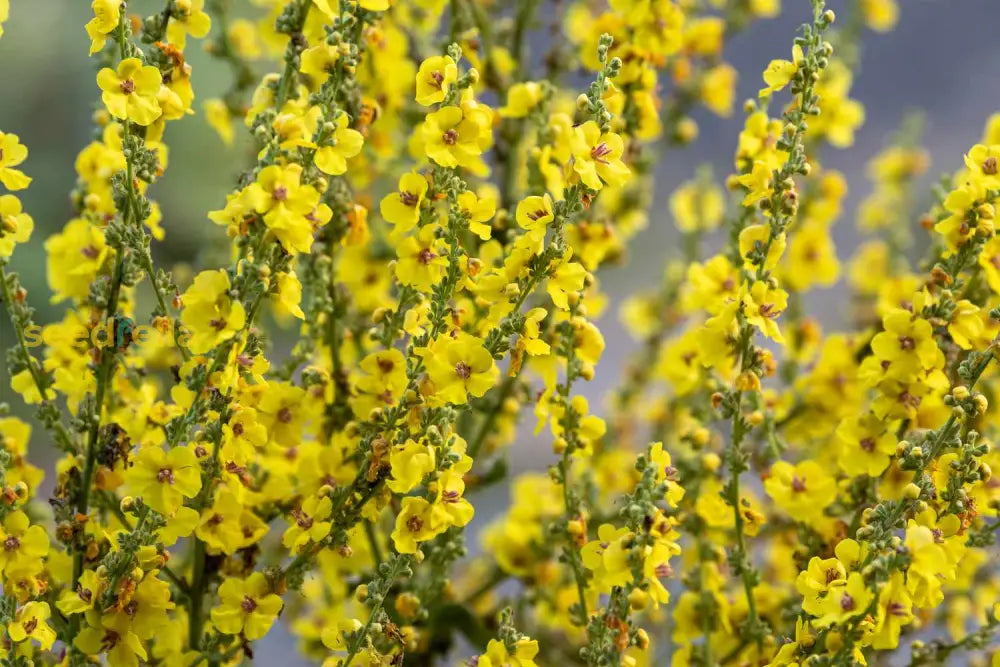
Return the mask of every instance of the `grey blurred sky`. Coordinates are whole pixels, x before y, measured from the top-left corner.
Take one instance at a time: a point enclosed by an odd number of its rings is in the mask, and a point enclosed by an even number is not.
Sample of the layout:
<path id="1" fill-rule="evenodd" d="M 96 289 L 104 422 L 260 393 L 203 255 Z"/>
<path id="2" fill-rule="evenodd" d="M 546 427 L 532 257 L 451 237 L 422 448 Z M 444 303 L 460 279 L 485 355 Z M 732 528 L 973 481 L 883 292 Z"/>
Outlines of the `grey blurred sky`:
<path id="1" fill-rule="evenodd" d="M 845 217 L 834 228 L 842 258 L 855 242 L 853 212 L 859 198 L 868 192 L 863 167 L 910 109 L 926 111 L 925 143 L 933 159 L 930 176 L 957 168 L 964 151 L 979 139 L 986 116 L 1000 109 L 1000 78 L 996 77 L 1000 0 L 904 0 L 898 29 L 887 35 L 865 32 L 861 69 L 851 95 L 866 104 L 867 120 L 851 150 L 829 150 L 824 162 L 845 172 L 851 188 Z M 42 241 L 65 224 L 71 213 L 67 195 L 75 181 L 73 162 L 78 151 L 91 139 L 91 113 L 99 98 L 83 26 L 91 13 L 85 0 L 12 0 L 11 15 L 0 43 L 0 130 L 19 134 L 31 153 L 24 169 L 36 180 L 21 197 L 37 224 L 32 245 L 19 247 L 12 265 L 19 270 L 44 323 L 56 319 L 61 311 L 48 306 Z M 676 250 L 676 238 L 664 204 L 669 192 L 704 160 L 710 162 L 719 178 L 728 173 L 742 115 L 738 113 L 726 120 L 699 113 L 700 138 L 692 147 L 664 155 L 657 174 L 655 212 L 648 228 L 633 241 L 628 266 L 606 270 L 601 277 L 612 304 L 600 325 L 609 345 L 594 380 L 586 389 L 593 407 L 618 380 L 622 361 L 635 346 L 616 321 L 617 305 L 634 290 L 654 286 L 661 276 L 664 259 Z M 199 115 L 172 125 L 167 139 L 171 149 L 168 173 L 151 193 L 163 205 L 168 240 L 156 250 L 162 262 L 192 261 L 207 239 L 222 240 L 222 232 L 205 219 L 206 210 L 220 207 L 246 154 L 239 149 L 225 149 Z M 727 45 L 726 58 L 740 70 L 739 99 L 753 95 L 760 86 L 760 72 L 771 58 L 787 58 L 794 29 L 809 16 L 809 0 L 784 0 L 785 12 L 781 19 L 759 23 Z M 205 98 L 219 94 L 228 83 L 227 72 L 192 44 L 188 50 L 193 67 L 197 109 Z M 516 469 L 543 468 L 549 457 L 547 440 L 525 437 L 511 455 Z M 287 655 L 287 644 L 276 637 L 259 647 L 260 664 L 298 665 Z M 825 325 L 835 328 L 844 308 L 835 297 L 836 287 L 812 305 L 819 305 Z M 481 498 L 469 539 L 484 525 L 501 498 Z M 4 374 L 0 371 L 0 397 L 25 415 Z M 160 1 L 138 0 L 129 9 L 144 14 L 160 7 Z M 0 324 L 0 347 L 5 349 L 14 343 L 6 318 Z M 830 7 L 842 14 L 846 1 L 831 0 Z M 44 435 L 36 428 L 35 443 Z"/>

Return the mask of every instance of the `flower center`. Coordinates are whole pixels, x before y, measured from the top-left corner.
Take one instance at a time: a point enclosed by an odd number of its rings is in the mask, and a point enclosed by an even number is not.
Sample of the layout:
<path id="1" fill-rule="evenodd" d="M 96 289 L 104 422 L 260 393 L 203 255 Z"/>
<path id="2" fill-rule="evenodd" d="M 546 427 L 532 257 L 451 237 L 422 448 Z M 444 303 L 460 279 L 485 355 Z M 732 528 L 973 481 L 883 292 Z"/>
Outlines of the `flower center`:
<path id="1" fill-rule="evenodd" d="M 607 160 L 604 158 L 612 152 L 605 142 L 601 142 L 592 148 L 591 153 L 591 157 L 596 161 L 606 164 Z"/>
<path id="2" fill-rule="evenodd" d="M 464 362 L 458 362 L 455 367 L 455 371 L 457 375 L 463 379 L 468 379 L 471 375 L 471 367 Z"/>
<path id="3" fill-rule="evenodd" d="M 875 439 L 868 437 L 860 440 L 859 444 L 862 450 L 869 452 L 873 452 L 875 448 Z"/>
<path id="4" fill-rule="evenodd" d="M 20 541 L 18 537 L 12 536 L 8 536 L 4 542 L 4 547 L 5 551 L 11 552 L 17 550 L 20 545 Z"/>
<path id="5" fill-rule="evenodd" d="M 459 136 L 457 131 L 454 129 L 448 129 L 442 136 L 443 142 L 447 145 L 455 145 L 457 142 Z"/>
<path id="6" fill-rule="evenodd" d="M 916 344 L 914 338 L 907 336 L 900 336 L 898 339 L 901 350 L 913 350 Z"/>
<path id="7" fill-rule="evenodd" d="M 417 258 L 420 263 L 424 265 L 429 265 L 431 262 L 437 255 L 427 248 L 424 248 L 418 253 Z"/>
<path id="8" fill-rule="evenodd" d="M 102 639 L 101 644 L 102 649 L 104 652 L 108 652 L 116 646 L 120 638 L 119 634 L 112 630 L 107 630 Z"/>
<path id="9" fill-rule="evenodd" d="M 293 417 L 292 412 L 288 407 L 283 407 L 278 411 L 277 416 L 278 421 L 282 423 L 290 423 Z"/>
<path id="10" fill-rule="evenodd" d="M 38 624 L 38 618 L 32 618 L 23 624 L 23 628 L 26 633 L 30 635 L 36 628 Z"/>
<path id="11" fill-rule="evenodd" d="M 126 79 L 121 82 L 120 86 L 121 92 L 127 95 L 132 94 L 135 90 L 135 83 L 130 79 Z"/>
<path id="12" fill-rule="evenodd" d="M 806 480 L 797 476 L 793 476 L 792 480 L 791 485 L 792 490 L 800 493 L 806 490 Z"/>
<path id="13" fill-rule="evenodd" d="M 157 482 L 173 485 L 175 480 L 172 469 L 168 468 L 161 468 L 157 474 Z"/>
<path id="14" fill-rule="evenodd" d="M 855 607 L 855 603 L 852 596 L 846 593 L 842 595 L 840 602 L 841 609 L 844 611 L 852 611 Z"/>
<path id="15" fill-rule="evenodd" d="M 996 157 L 991 156 L 986 159 L 983 163 L 982 168 L 984 174 L 989 175 L 996 175 L 998 172 L 998 162 Z"/>
<path id="16" fill-rule="evenodd" d="M 405 191 L 399 193 L 401 203 L 408 207 L 415 207 L 419 202 L 419 198 L 417 194 Z"/>
<path id="17" fill-rule="evenodd" d="M 245 613 L 249 614 L 254 612 L 258 606 L 255 600 L 248 596 L 244 596 L 244 597 L 241 603 L 241 607 Z"/>
<path id="18" fill-rule="evenodd" d="M 406 522 L 407 529 L 411 532 L 416 533 L 420 531 L 423 526 L 423 522 L 421 518 L 417 516 L 411 516 Z"/>
<path id="19" fill-rule="evenodd" d="M 299 510 L 296 514 L 296 525 L 302 529 L 307 530 L 313 526 L 313 519 L 303 512 Z"/>
<path id="20" fill-rule="evenodd" d="M 275 187 L 272 193 L 273 199 L 277 201 L 285 201 L 288 196 L 288 191 L 286 187 L 281 185 Z"/>

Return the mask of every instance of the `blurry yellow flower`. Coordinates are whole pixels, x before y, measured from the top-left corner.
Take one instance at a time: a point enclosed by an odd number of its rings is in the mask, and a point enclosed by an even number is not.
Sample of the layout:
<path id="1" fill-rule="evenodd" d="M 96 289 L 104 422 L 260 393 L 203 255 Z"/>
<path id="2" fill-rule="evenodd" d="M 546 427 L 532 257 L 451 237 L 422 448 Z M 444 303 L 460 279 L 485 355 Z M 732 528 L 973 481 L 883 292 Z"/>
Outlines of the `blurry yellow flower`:
<path id="1" fill-rule="evenodd" d="M 14 168 L 19 165 L 27 158 L 28 152 L 27 147 L 20 143 L 18 136 L 13 134 L 0 132 L 0 182 L 8 189 L 14 191 L 21 190 L 28 187 L 32 179 L 19 170 Z"/>
<path id="2" fill-rule="evenodd" d="M 93 0 L 91 7 L 95 16 L 85 26 L 88 36 L 91 40 L 90 53 L 92 55 L 103 49 L 108 35 L 118 27 L 120 19 L 121 0 Z"/>

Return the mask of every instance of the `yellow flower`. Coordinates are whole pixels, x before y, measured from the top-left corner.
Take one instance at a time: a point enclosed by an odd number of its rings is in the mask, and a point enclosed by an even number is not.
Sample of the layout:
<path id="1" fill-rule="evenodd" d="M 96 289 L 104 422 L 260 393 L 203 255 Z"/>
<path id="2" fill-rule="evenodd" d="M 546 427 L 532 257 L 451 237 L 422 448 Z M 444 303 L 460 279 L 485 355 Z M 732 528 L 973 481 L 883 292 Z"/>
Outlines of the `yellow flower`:
<path id="1" fill-rule="evenodd" d="M 276 276 L 277 286 L 277 297 L 274 303 L 276 312 L 293 316 L 299 319 L 305 319 L 305 315 L 300 306 L 302 299 L 302 285 L 294 271 L 287 273 L 281 273 Z"/>
<path id="2" fill-rule="evenodd" d="M 763 160 L 754 160 L 751 171 L 741 175 L 735 181 L 748 190 L 742 201 L 742 206 L 752 206 L 761 200 L 771 197 L 773 192 L 772 183 L 772 176 L 773 168 L 769 163 Z"/>
<path id="3" fill-rule="evenodd" d="M 429 540 L 444 531 L 449 526 L 441 520 L 441 516 L 434 511 L 434 507 L 424 498 L 410 496 L 403 498 L 401 509 L 395 520 L 395 528 L 391 535 L 395 547 L 398 552 L 404 554 L 411 554 L 416 553 L 419 543 Z"/>
<path id="4" fill-rule="evenodd" d="M 66 615 L 84 612 L 93 608 L 98 601 L 98 597 L 105 591 L 106 583 L 92 570 L 84 570 L 73 590 L 68 589 L 63 591 L 56 605 L 59 610 Z"/>
<path id="5" fill-rule="evenodd" d="M 481 114 L 464 113 L 464 109 L 456 106 L 446 106 L 428 115 L 421 129 L 426 155 L 438 165 L 451 168 L 458 167 L 470 168 L 476 164 L 483 150 L 480 144 L 480 133 L 489 129 L 482 126 L 485 121 Z"/>
<path id="6" fill-rule="evenodd" d="M 699 231 L 710 231 L 716 229 L 722 222 L 725 212 L 725 199 L 722 190 L 715 184 L 692 180 L 684 183 L 671 194 L 669 201 L 669 206 L 675 225 L 681 232 L 688 233 Z"/>
<path id="7" fill-rule="evenodd" d="M 830 588 L 822 604 L 822 613 L 815 623 L 818 627 L 824 627 L 836 624 L 841 624 L 854 617 L 865 613 L 874 597 L 873 593 L 868 589 L 861 574 L 857 572 L 851 572 L 847 579 Z"/>
<path id="8" fill-rule="evenodd" d="M 325 173 L 332 175 L 339 175 L 347 172 L 347 159 L 356 156 L 362 150 L 364 139 L 360 132 L 347 127 L 348 121 L 347 114 L 341 113 L 335 123 L 335 129 L 333 133 L 316 152 L 314 159 L 316 166 Z"/>
<path id="9" fill-rule="evenodd" d="M 835 435 L 840 447 L 838 462 L 846 473 L 853 476 L 865 474 L 874 477 L 880 475 L 889 466 L 890 458 L 895 450 L 897 441 L 893 433 L 889 430 L 888 425 L 873 414 L 869 413 L 860 417 L 851 417 L 841 421 L 836 430 Z"/>
<path id="10" fill-rule="evenodd" d="M 46 240 L 45 247 L 48 256 L 47 267 L 48 284 L 54 293 L 52 301 L 57 302 L 67 298 L 80 299 L 86 298 L 89 292 L 89 286 L 100 270 L 109 253 L 102 230 L 85 219 L 79 218 L 70 221 L 61 233 L 53 235 Z"/>
<path id="11" fill-rule="evenodd" d="M 340 57 L 339 48 L 334 44 L 329 44 L 325 42 L 304 50 L 301 55 L 300 71 L 313 79 L 314 86 L 318 87 L 327 81 Z"/>
<path id="12" fill-rule="evenodd" d="M 234 132 L 231 113 L 223 100 L 214 98 L 205 101 L 203 107 L 205 114 L 206 121 L 218 134 L 221 139 L 227 146 L 231 146 L 234 140 Z"/>
<path id="13" fill-rule="evenodd" d="M 595 584 L 601 591 L 609 591 L 616 586 L 622 586 L 632 581 L 633 577 L 628 557 L 628 546 L 634 536 L 626 527 L 617 528 L 611 524 L 602 524 L 598 529 L 598 539 L 589 541 L 581 548 L 580 553 L 584 566 L 593 573 Z"/>
<path id="14" fill-rule="evenodd" d="M 537 241 L 544 237 L 547 225 L 554 220 L 554 212 L 552 198 L 548 193 L 541 196 L 528 196 L 517 204 L 515 215 L 515 220 L 520 227 L 528 231 L 530 236 Z"/>
<path id="15" fill-rule="evenodd" d="M 51 613 L 49 606 L 46 602 L 37 602 L 33 601 L 26 604 L 18 609 L 14 620 L 6 627 L 11 642 L 18 643 L 30 638 L 36 641 L 42 651 L 49 651 L 56 638 L 56 632 L 47 624 Z"/>
<path id="16" fill-rule="evenodd" d="M 990 145 L 977 144 L 971 148 L 964 158 L 965 163 L 976 183 L 988 189 L 995 189 L 1000 188 L 1000 148 L 1000 144 Z"/>
<path id="17" fill-rule="evenodd" d="M 624 149 L 624 143 L 618 134 L 611 132 L 602 132 L 596 121 L 588 121 L 575 129 L 573 144 L 573 168 L 585 185 L 592 190 L 600 190 L 603 182 L 614 187 L 623 184 L 631 172 L 621 159 Z"/>
<path id="18" fill-rule="evenodd" d="M 43 566 L 43 559 L 49 551 L 49 538 L 44 528 L 38 525 L 31 525 L 28 517 L 23 511 L 15 510 L 6 516 L 0 529 L 0 572 L 10 577 L 20 571 L 38 572 Z"/>
<path id="19" fill-rule="evenodd" d="M 409 236 L 403 239 L 397 247 L 398 260 L 395 267 L 395 274 L 400 284 L 412 286 L 422 292 L 429 292 L 433 286 L 440 282 L 449 264 L 447 256 L 448 247 L 444 240 L 437 238 L 437 229 L 435 225 L 429 225 L 420 229 L 417 237 Z"/>
<path id="20" fill-rule="evenodd" d="M 764 335 L 778 343 L 783 343 L 784 339 L 777 324 L 776 320 L 784 311 L 787 305 L 787 293 L 781 289 L 770 285 L 762 281 L 757 281 L 748 288 L 744 285 L 741 298 L 742 303 L 747 322 L 759 329 Z"/>
<path id="21" fill-rule="evenodd" d="M 283 605 L 280 597 L 272 593 L 270 585 L 262 572 L 253 572 L 246 580 L 227 576 L 217 590 L 221 605 L 211 610 L 211 619 L 217 630 L 225 634 L 241 634 L 249 641 L 257 640 L 267 634 Z"/>
<path id="22" fill-rule="evenodd" d="M 311 541 L 318 542 L 330 532 L 331 522 L 326 520 L 330 515 L 332 508 L 332 502 L 329 496 L 311 496 L 304 501 L 300 508 L 291 512 L 291 516 L 294 521 L 286 530 L 282 539 L 282 544 L 290 549 L 295 554 Z"/>
<path id="23" fill-rule="evenodd" d="M 390 455 L 390 465 L 392 476 L 386 483 L 387 487 L 395 493 L 406 494 L 418 486 L 426 475 L 435 469 L 435 455 L 433 447 L 422 441 L 418 442 L 409 438 L 403 445 L 395 447 Z"/>
<path id="24" fill-rule="evenodd" d="M 824 225 L 807 220 L 796 230 L 789 245 L 787 264 L 781 273 L 783 285 L 794 291 L 803 292 L 815 285 L 828 287 L 833 285 L 839 277 L 840 267 L 831 233 Z"/>
<path id="25" fill-rule="evenodd" d="M 896 571 L 891 574 L 888 583 L 883 586 L 879 594 L 876 631 L 872 643 L 872 647 L 877 650 L 898 648 L 901 627 L 911 623 L 914 619 L 911 599 L 905 588 L 903 572 Z"/>
<path id="26" fill-rule="evenodd" d="M 19 199 L 13 195 L 0 195 L 0 258 L 10 257 L 16 243 L 25 243 L 29 240 L 34 227 L 33 218 L 22 211 L 22 205 Z"/>
<path id="27" fill-rule="evenodd" d="M 549 271 L 546 289 L 554 305 L 561 310 L 569 310 L 569 299 L 571 294 L 576 295 L 583 289 L 587 279 L 588 273 L 583 265 L 573 261 L 567 256 L 554 269 Z"/>
<path id="28" fill-rule="evenodd" d="M 233 338 L 243 327 L 246 321 L 246 314 L 241 302 L 231 299 L 229 290 L 231 286 L 227 272 L 223 270 L 202 271 L 182 296 L 184 308 L 181 314 L 181 322 L 192 334 L 188 342 L 189 349 L 196 354 L 208 352 L 224 342 Z"/>
<path id="29" fill-rule="evenodd" d="M 763 74 L 763 79 L 767 86 L 759 91 L 759 96 L 768 97 L 774 92 L 779 91 L 785 87 L 795 75 L 804 60 L 803 52 L 800 46 L 796 44 L 793 48 L 793 61 L 776 59 L 769 63 Z"/>
<path id="30" fill-rule="evenodd" d="M 705 72 L 701 80 L 699 92 L 702 100 L 706 107 L 720 117 L 727 118 L 731 115 L 735 96 L 738 74 L 737 70 L 727 63 L 721 63 Z"/>
<path id="31" fill-rule="evenodd" d="M 649 455 L 650 464 L 656 469 L 658 483 L 665 483 L 667 488 L 665 498 L 671 507 L 676 507 L 684 495 L 684 488 L 677 482 L 678 471 L 672 464 L 671 456 L 664 447 L 662 442 L 655 442 L 651 447 Z"/>
<path id="32" fill-rule="evenodd" d="M 87 625 L 73 640 L 74 646 L 86 654 L 95 656 L 105 653 L 109 664 L 124 667 L 138 667 L 140 659 L 145 661 L 148 656 L 140 638 L 133 628 L 128 615 L 123 613 L 109 615 L 105 618 L 97 617 L 87 619 Z"/>
<path id="33" fill-rule="evenodd" d="M 475 664 L 479 667 L 538 667 L 534 659 L 539 650 L 537 641 L 522 637 L 515 642 L 512 653 L 503 641 L 489 640 L 486 652 L 478 657 Z"/>
<path id="34" fill-rule="evenodd" d="M 892 30 L 895 26 L 898 20 L 899 8 L 896 0 L 862 0 L 860 4 L 861 9 L 865 22 L 869 28 L 878 32 L 887 32 Z"/>
<path id="35" fill-rule="evenodd" d="M 445 98 L 449 88 L 457 79 L 458 70 L 456 64 L 450 56 L 433 56 L 421 62 L 416 79 L 416 102 L 424 106 L 430 106 L 442 102 Z"/>
<path id="36" fill-rule="evenodd" d="M 491 235 L 491 228 L 488 222 L 494 217 L 496 210 L 496 199 L 491 196 L 480 197 L 472 191 L 464 191 L 458 197 L 457 204 L 462 214 L 469 223 L 469 229 L 483 241 L 489 240 Z"/>
<path id="37" fill-rule="evenodd" d="M 224 487 L 216 496 L 211 507 L 204 510 L 200 517 L 195 516 L 197 526 L 194 532 L 198 538 L 205 542 L 212 551 L 231 554 L 256 542 L 267 532 L 268 527 L 251 509 L 244 507 L 231 489 Z"/>
<path id="38" fill-rule="evenodd" d="M 268 389 L 261 399 L 257 407 L 260 419 L 266 428 L 271 442 L 286 448 L 297 446 L 302 438 L 303 426 L 311 415 L 308 403 L 304 401 L 306 392 L 301 388 L 287 383 L 273 381 L 268 384 Z"/>
<path id="39" fill-rule="evenodd" d="M 465 333 L 460 333 L 455 339 L 450 336 L 442 336 L 433 341 L 423 352 L 428 376 L 434 388 L 434 394 L 428 398 L 431 403 L 441 405 L 448 403 L 461 404 L 466 403 L 470 394 L 475 397 L 483 396 L 496 383 L 499 373 L 492 357 L 479 338 Z"/>
<path id="40" fill-rule="evenodd" d="M 327 222 L 313 213 L 320 207 L 320 194 L 313 186 L 301 184 L 302 167 L 295 163 L 286 166 L 272 165 L 261 170 L 256 181 L 245 190 L 247 201 L 254 210 L 263 215 L 264 223 L 275 235 L 284 248 L 290 253 L 309 253 L 313 240 L 313 223 L 322 224 Z"/>
<path id="41" fill-rule="evenodd" d="M 883 319 L 884 330 L 873 338 L 871 345 L 872 351 L 878 360 L 888 363 L 888 373 L 897 377 L 906 377 L 921 370 L 939 367 L 942 354 L 934 339 L 932 325 L 926 320 L 902 308 L 897 308 L 888 313 Z"/>
<path id="42" fill-rule="evenodd" d="M 518 118 L 523 118 L 542 101 L 543 93 L 542 84 L 532 81 L 513 84 L 507 91 L 507 104 L 498 110 L 501 117 Z"/>
<path id="43" fill-rule="evenodd" d="M 962 299 L 957 302 L 948 326 L 948 331 L 954 341 L 961 349 L 966 350 L 972 349 L 975 343 L 982 338 L 985 327 L 983 314 L 978 306 L 966 299 Z M 988 339 L 983 346 L 990 344 Z"/>
<path id="44" fill-rule="evenodd" d="M 151 446 L 143 449 L 132 459 L 133 465 L 128 469 L 127 478 L 133 494 L 141 497 L 148 506 L 159 513 L 169 515 L 180 508 L 184 498 L 193 498 L 201 488 L 201 468 L 194 454 L 188 447 L 182 446 L 175 447 L 165 452 L 160 446 Z"/>
<path id="45" fill-rule="evenodd" d="M 360 369 L 365 375 L 356 380 L 356 386 L 367 393 L 380 394 L 387 392 L 398 397 L 405 389 L 407 384 L 406 365 L 405 360 L 400 350 L 394 349 L 379 351 L 366 356 L 360 363 Z"/>
<path id="46" fill-rule="evenodd" d="M 809 522 L 822 517 L 825 508 L 831 504 L 837 493 L 836 481 L 819 463 L 809 460 L 793 465 L 782 460 L 774 464 L 764 484 L 765 489 L 779 507 L 797 521 Z"/>
<path id="47" fill-rule="evenodd" d="M 406 232 L 413 228 L 419 220 L 421 206 L 428 189 L 427 180 L 421 175 L 414 172 L 404 174 L 400 179 L 398 186 L 398 192 L 387 195 L 380 201 L 380 211 L 383 218 L 388 222 L 394 225 L 397 231 Z"/>
<path id="48" fill-rule="evenodd" d="M 205 0 L 174 0 L 172 4 L 171 18 L 167 27 L 167 38 L 180 49 L 184 49 L 186 45 L 186 38 L 188 34 L 196 38 L 204 38 L 211 29 L 211 19 L 204 9 Z"/>
<path id="49" fill-rule="evenodd" d="M 108 34 L 118 27 L 120 19 L 121 0 L 93 0 L 92 7 L 95 16 L 85 26 L 87 34 L 91 40 L 90 55 L 98 52 L 104 47 Z"/>
<path id="50" fill-rule="evenodd" d="M 143 126 L 151 125 L 161 114 L 161 108 L 157 98 L 162 80 L 160 72 L 156 67 L 143 65 L 139 58 L 127 58 L 120 62 L 116 71 L 105 67 L 97 74 L 97 82 L 102 91 L 102 99 L 108 110 L 114 117 L 129 120 Z"/>
<path id="51" fill-rule="evenodd" d="M 24 162 L 28 155 L 28 149 L 21 143 L 17 135 L 8 133 L 0 132 L 0 182 L 8 189 L 14 191 L 25 189 L 30 183 L 32 179 L 19 170 L 14 168 Z"/>

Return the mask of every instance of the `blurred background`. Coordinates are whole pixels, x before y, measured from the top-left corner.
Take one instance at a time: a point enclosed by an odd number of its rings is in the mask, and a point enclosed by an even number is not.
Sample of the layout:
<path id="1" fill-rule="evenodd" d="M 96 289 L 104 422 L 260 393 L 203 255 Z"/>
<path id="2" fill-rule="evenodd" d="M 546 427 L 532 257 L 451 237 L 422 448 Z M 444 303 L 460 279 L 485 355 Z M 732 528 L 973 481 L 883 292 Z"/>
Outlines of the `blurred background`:
<path id="1" fill-rule="evenodd" d="M 844 172 L 850 187 L 844 216 L 833 228 L 840 256 L 846 259 L 857 242 L 853 212 L 869 188 L 863 168 L 910 110 L 925 112 L 925 144 L 933 161 L 925 183 L 960 166 L 963 152 L 980 138 L 986 117 L 1000 108 L 1000 81 L 991 65 L 997 57 L 998 0 L 904 0 L 898 27 L 889 34 L 864 33 L 861 67 L 850 95 L 864 104 L 868 117 L 851 150 L 826 150 L 824 164 Z M 17 134 L 30 150 L 23 168 L 34 180 L 29 189 L 18 194 L 36 223 L 31 244 L 19 246 L 12 261 L 30 295 L 38 323 L 46 324 L 61 318 L 62 307 L 48 304 L 43 241 L 67 222 L 72 214 L 68 194 L 75 184 L 74 163 L 77 152 L 93 138 L 92 114 L 99 102 L 94 60 L 86 59 L 88 40 L 83 27 L 92 14 L 86 0 L 11 0 L 11 13 L 0 42 L 0 131 Z M 181 262 L 200 267 L 206 252 L 226 247 L 224 230 L 207 221 L 206 212 L 221 206 L 250 150 L 245 137 L 228 149 L 204 120 L 200 103 L 225 91 L 229 84 L 229 70 L 190 43 L 186 56 L 193 67 L 197 114 L 171 124 L 166 137 L 170 147 L 168 173 L 150 192 L 163 209 L 166 240 L 153 246 L 158 265 Z M 676 235 L 665 201 L 676 185 L 692 176 L 700 163 L 709 162 L 719 180 L 732 170 L 732 152 L 744 117 L 738 110 L 727 120 L 699 112 L 700 139 L 686 149 L 670 151 L 661 157 L 651 224 L 633 240 L 627 264 L 601 271 L 600 278 L 611 304 L 599 325 L 608 343 L 595 379 L 585 389 L 594 407 L 618 382 L 623 362 L 636 345 L 617 321 L 618 305 L 634 291 L 656 287 L 666 258 L 678 252 Z M 737 100 L 754 96 L 761 85 L 760 72 L 772 58 L 788 58 L 793 31 L 810 15 L 810 0 L 785 0 L 782 18 L 757 23 L 727 44 L 726 60 L 740 70 Z M 514 469 L 543 469 L 550 457 L 548 441 L 536 440 L 526 431 L 511 457 Z M 847 308 L 836 285 L 811 300 L 808 309 L 827 327 L 836 329 Z M 491 497 L 476 498 L 477 515 L 470 527 L 469 544 L 476 545 L 476 534 L 504 504 L 505 489 L 494 488 Z M 34 428 L 30 459 L 48 470 L 54 454 L 41 428 Z M 286 641 L 272 634 L 258 652 L 263 665 L 280 658 L 291 667 Z M 30 413 L 12 391 L 0 354 L 0 400 L 10 403 L 15 414 L 30 420 Z M 0 320 L 0 349 L 14 345 L 13 334 L 5 315 Z M 128 11 L 145 15 L 159 9 L 163 3 L 135 0 Z M 829 6 L 839 13 L 846 10 L 846 0 L 829 0 Z"/>

